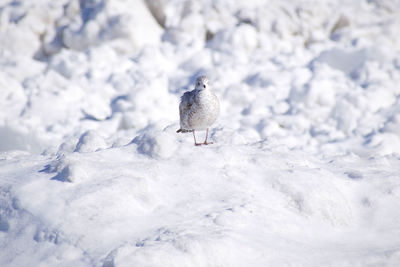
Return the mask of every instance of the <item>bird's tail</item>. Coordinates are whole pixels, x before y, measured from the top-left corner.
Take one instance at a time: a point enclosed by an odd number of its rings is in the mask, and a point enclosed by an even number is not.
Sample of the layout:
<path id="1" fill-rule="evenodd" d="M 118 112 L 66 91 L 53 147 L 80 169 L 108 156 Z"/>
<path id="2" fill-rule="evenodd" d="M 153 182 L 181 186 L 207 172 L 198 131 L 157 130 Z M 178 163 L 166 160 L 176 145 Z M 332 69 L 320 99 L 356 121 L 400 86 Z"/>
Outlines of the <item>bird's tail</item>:
<path id="1" fill-rule="evenodd" d="M 180 133 L 186 133 L 194 131 L 193 130 L 179 129 L 175 132 Z"/>

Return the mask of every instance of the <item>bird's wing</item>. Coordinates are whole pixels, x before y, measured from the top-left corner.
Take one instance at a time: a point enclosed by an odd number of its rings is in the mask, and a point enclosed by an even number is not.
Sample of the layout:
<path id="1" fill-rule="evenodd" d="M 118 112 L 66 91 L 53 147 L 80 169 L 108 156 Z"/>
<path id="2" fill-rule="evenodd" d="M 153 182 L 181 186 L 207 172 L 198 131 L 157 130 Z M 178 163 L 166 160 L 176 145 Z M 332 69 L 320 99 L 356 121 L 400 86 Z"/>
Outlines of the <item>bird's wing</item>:
<path id="1" fill-rule="evenodd" d="M 186 92 L 182 95 L 181 100 L 179 107 L 180 117 L 184 116 L 186 113 L 191 107 L 194 101 L 194 89 L 193 91 L 187 92 Z"/>

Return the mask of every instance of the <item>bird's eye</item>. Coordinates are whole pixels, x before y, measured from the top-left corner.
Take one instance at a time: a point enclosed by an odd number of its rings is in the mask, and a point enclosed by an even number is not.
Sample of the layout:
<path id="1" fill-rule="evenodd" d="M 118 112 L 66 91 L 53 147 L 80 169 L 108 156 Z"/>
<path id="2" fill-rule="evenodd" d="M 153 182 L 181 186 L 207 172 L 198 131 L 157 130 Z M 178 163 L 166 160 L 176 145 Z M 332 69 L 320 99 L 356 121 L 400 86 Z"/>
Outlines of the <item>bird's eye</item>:
<path id="1" fill-rule="evenodd" d="M 197 85 L 200 86 L 200 82 L 198 82 Z"/>
<path id="2" fill-rule="evenodd" d="M 206 88 L 206 85 L 203 85 L 204 88 Z"/>

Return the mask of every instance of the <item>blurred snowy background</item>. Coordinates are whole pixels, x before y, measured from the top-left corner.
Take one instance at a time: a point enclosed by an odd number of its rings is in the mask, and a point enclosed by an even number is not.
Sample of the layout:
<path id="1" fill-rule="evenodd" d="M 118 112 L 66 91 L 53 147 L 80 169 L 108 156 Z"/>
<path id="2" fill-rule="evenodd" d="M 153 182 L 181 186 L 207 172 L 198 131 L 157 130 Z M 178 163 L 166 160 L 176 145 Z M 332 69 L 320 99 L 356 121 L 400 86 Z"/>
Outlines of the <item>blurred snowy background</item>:
<path id="1" fill-rule="evenodd" d="M 400 266 L 400 0 L 381 0 L 268 1 L 190 0 L 0 0 L 0 266 L 388 266 Z M 193 88 L 193 80 L 200 74 L 208 76 L 221 103 L 221 115 L 210 133 L 215 145 L 198 148 L 193 146 L 191 136 L 175 134 L 179 126 L 178 106 L 180 94 Z"/>

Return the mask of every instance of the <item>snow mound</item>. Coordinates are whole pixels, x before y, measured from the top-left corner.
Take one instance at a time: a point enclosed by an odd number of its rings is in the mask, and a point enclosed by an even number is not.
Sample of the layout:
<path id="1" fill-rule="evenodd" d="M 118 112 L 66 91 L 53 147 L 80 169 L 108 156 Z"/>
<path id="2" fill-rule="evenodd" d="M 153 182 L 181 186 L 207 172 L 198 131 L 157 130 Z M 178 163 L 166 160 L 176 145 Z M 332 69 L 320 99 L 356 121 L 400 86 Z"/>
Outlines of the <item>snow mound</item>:
<path id="1" fill-rule="evenodd" d="M 100 149 L 104 149 L 108 146 L 107 145 L 105 141 L 102 137 L 98 135 L 96 131 L 90 130 L 88 131 L 87 131 L 81 135 L 75 149 L 75 152 L 92 152 L 96 151 Z"/>
<path id="2" fill-rule="evenodd" d="M 335 48 L 330 50 L 322 52 L 315 60 L 313 60 L 312 64 L 320 63 L 324 63 L 335 69 L 341 70 L 347 75 L 354 75 L 356 71 L 363 67 L 367 60 L 376 60 L 380 58 L 379 52 L 375 49 L 372 48 L 368 49 L 364 48 L 359 50 L 348 51 L 340 49 Z"/>
<path id="3" fill-rule="evenodd" d="M 9 127 L 0 127 L 0 151 L 23 150 L 28 151 L 32 153 L 39 153 L 43 150 L 43 146 L 38 138 L 34 134 L 30 134 L 17 131 Z"/>
<path id="4" fill-rule="evenodd" d="M 127 6 L 123 6 L 117 3 L 108 1 L 80 1 L 78 6 L 78 1 L 72 1 L 66 5 L 66 12 L 63 23 L 59 25 L 57 31 L 61 31 L 61 41 L 66 47 L 82 51 L 92 46 L 96 46 L 106 42 L 120 53 L 128 53 L 137 51 L 145 45 L 156 44 L 160 41 L 161 33 L 161 29 L 150 13 L 143 0 L 132 2 L 126 2 Z M 52 43 L 58 43 L 53 40 Z M 47 50 L 56 50 L 51 48 Z"/>
<path id="5" fill-rule="evenodd" d="M 212 40 L 210 41 L 209 46 L 214 49 L 222 51 L 229 51 L 231 46 L 233 46 L 238 50 L 250 51 L 255 49 L 258 45 L 258 35 L 256 29 L 251 25 L 247 24 L 243 24 L 238 27 L 226 30 L 221 31 L 216 33 Z M 236 54 L 240 51 L 235 51 Z"/>
<path id="6" fill-rule="evenodd" d="M 149 130 L 142 134 L 136 137 L 132 140 L 132 144 L 137 144 L 137 150 L 141 153 L 150 157 L 155 158 L 167 159 L 174 155 L 178 148 L 178 146 L 176 142 L 176 138 L 171 127 L 164 130 L 159 130 L 155 129 Z"/>
<path id="7" fill-rule="evenodd" d="M 80 158 L 77 153 L 67 156 L 65 155 L 60 155 L 57 160 L 46 166 L 42 171 L 48 173 L 56 173 L 51 179 L 52 180 L 63 182 L 68 182 L 72 183 L 79 182 L 83 181 L 88 178 L 89 169 L 80 161 Z"/>

